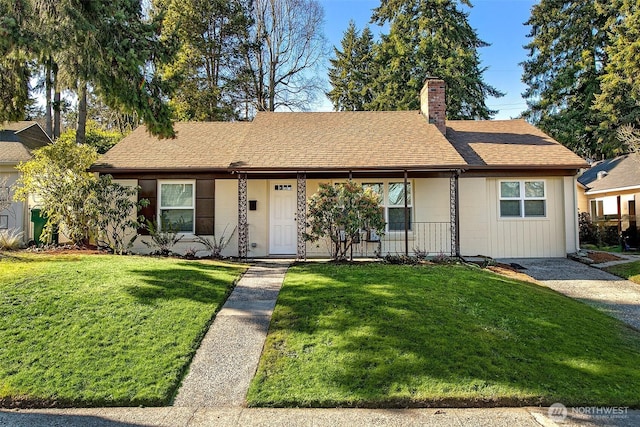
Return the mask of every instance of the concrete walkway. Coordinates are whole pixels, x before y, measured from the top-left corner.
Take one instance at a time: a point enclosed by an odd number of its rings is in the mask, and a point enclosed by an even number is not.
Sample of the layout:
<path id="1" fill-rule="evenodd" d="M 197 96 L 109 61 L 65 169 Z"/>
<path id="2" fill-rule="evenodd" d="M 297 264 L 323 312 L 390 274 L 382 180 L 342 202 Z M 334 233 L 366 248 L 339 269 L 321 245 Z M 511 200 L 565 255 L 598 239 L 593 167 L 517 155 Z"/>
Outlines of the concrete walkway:
<path id="1" fill-rule="evenodd" d="M 600 309 L 639 330 L 640 330 L 640 285 L 630 281 L 622 279 L 599 269 L 564 258 L 543 258 L 539 259 L 503 259 L 497 261 L 505 263 L 516 263 L 526 268 L 523 272 L 549 287 L 570 297 L 583 301 Z"/>
<path id="2" fill-rule="evenodd" d="M 289 262 L 280 261 L 252 265 L 245 273 L 216 317 L 204 338 L 191 364 L 190 368 L 174 401 L 174 406 L 195 408 L 200 407 L 224 407 L 243 406 L 249 384 L 255 373 L 268 330 L 270 320 Z"/>
<path id="3" fill-rule="evenodd" d="M 368 426 L 433 426 L 442 427 L 487 426 L 498 427 L 605 426 L 634 427 L 640 425 L 640 411 L 615 408 L 616 412 L 597 415 L 593 415 L 597 410 L 606 412 L 607 408 L 567 408 L 567 418 L 558 418 L 549 412 L 548 408 L 486 408 L 452 409 L 446 408 L 410 409 L 271 409 L 225 408 L 198 408 L 167 407 L 163 408 L 106 408 L 19 410 L 0 410 L 0 426 L 26 427 L 102 427 L 157 426 L 175 427 L 232 426 L 307 426 L 311 427 Z M 591 410 L 592 415 L 584 414 Z"/>

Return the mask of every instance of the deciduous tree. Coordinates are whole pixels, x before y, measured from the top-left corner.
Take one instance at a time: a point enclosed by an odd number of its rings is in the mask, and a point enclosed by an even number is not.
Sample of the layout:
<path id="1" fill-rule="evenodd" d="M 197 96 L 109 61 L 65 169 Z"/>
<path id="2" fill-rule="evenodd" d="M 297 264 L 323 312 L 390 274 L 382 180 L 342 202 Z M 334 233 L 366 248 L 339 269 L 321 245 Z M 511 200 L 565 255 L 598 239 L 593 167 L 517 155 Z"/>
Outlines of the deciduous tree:
<path id="1" fill-rule="evenodd" d="M 331 256 L 337 260 L 346 259 L 352 246 L 360 237 L 360 233 L 365 230 L 371 230 L 380 235 L 384 234 L 385 225 L 383 212 L 379 205 L 380 197 L 370 188 L 364 188 L 356 182 L 350 180 L 337 185 L 327 184 L 321 184 L 318 191 L 311 197 L 308 203 L 308 225 L 309 230 L 305 238 L 309 241 L 317 241 L 324 238 L 329 240 Z"/>
<path id="2" fill-rule="evenodd" d="M 250 31 L 248 48 L 245 53 L 246 68 L 243 80 L 247 100 L 251 100 L 254 108 L 259 111 L 275 111 L 280 108 L 295 110 L 306 110 L 321 90 L 321 82 L 317 75 L 317 69 L 325 55 L 325 40 L 322 30 L 324 15 L 323 9 L 317 0 L 253 0 L 252 17 L 253 24 Z"/>

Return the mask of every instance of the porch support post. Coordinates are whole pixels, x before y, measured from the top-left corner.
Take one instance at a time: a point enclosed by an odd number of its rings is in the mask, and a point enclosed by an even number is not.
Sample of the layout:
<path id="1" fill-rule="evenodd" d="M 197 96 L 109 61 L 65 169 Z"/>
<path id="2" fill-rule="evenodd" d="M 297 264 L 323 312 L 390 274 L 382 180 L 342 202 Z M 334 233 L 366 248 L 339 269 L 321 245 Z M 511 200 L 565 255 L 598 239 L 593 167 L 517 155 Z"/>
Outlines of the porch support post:
<path id="1" fill-rule="evenodd" d="M 450 179 L 450 206 L 451 240 L 451 254 L 460 257 L 460 248 L 459 225 L 459 177 L 460 171 L 456 170 L 452 172 Z"/>
<path id="2" fill-rule="evenodd" d="M 616 201 L 617 203 L 617 208 L 618 236 L 621 236 L 622 230 L 622 224 L 621 205 L 621 197 L 619 194 Z"/>
<path id="3" fill-rule="evenodd" d="M 297 213 L 296 217 L 297 223 L 297 252 L 296 259 L 302 261 L 306 260 L 306 242 L 305 238 L 306 228 L 307 207 L 306 192 L 306 173 L 297 173 Z"/>
<path id="4" fill-rule="evenodd" d="M 408 173 L 406 169 L 404 172 L 404 230 L 405 250 L 405 254 L 408 258 L 409 254 L 409 225 L 408 227 L 409 221 L 408 198 Z"/>
<path id="5" fill-rule="evenodd" d="M 247 258 L 248 250 L 248 230 L 247 207 L 247 173 L 238 173 L 238 258 Z"/>

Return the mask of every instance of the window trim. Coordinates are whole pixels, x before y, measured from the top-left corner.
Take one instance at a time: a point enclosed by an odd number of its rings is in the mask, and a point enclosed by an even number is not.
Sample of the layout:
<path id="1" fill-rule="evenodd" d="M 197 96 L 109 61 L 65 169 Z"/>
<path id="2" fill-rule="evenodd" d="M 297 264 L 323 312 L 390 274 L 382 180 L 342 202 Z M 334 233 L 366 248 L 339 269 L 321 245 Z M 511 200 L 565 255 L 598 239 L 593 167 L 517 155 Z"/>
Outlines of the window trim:
<path id="1" fill-rule="evenodd" d="M 526 178 L 524 179 L 504 179 L 498 180 L 498 218 L 502 220 L 520 220 L 524 219 L 529 220 L 533 220 L 548 219 L 548 189 L 547 180 L 544 179 Z M 544 202 L 544 215 L 536 216 L 531 215 L 527 216 L 525 210 L 525 201 L 536 201 L 536 200 Z M 502 214 L 501 203 L 503 201 L 519 201 L 520 215 L 506 216 Z M 544 197 L 526 197 L 526 192 L 525 185 L 532 182 L 541 182 L 543 185 Z M 520 193 L 519 197 L 503 197 L 501 191 L 502 183 L 512 183 L 516 181 L 519 185 Z"/>
<path id="2" fill-rule="evenodd" d="M 191 231 L 181 231 L 176 234 L 183 235 L 195 235 L 196 217 L 196 180 L 180 179 L 173 180 L 158 180 L 157 185 L 157 205 L 156 220 L 159 228 L 162 229 L 161 220 L 161 212 L 164 210 L 186 210 L 188 209 L 192 211 L 192 227 Z M 192 184 L 192 206 L 179 206 L 163 207 L 162 202 L 162 184 Z"/>

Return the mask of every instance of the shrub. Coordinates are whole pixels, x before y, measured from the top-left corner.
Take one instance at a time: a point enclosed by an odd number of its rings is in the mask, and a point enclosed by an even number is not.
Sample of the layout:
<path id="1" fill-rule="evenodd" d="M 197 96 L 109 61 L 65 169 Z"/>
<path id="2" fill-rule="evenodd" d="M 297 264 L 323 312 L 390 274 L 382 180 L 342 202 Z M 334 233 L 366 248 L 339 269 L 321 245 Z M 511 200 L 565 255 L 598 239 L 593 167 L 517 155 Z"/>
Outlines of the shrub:
<path id="1" fill-rule="evenodd" d="M 0 250 L 14 250 L 18 249 L 22 246 L 23 242 L 23 232 L 21 232 L 16 229 L 11 229 L 7 230 L 0 230 Z"/>
<path id="2" fill-rule="evenodd" d="M 147 205 L 149 200 L 143 199 L 136 202 L 138 187 L 128 187 L 113 182 L 111 175 L 104 175 L 91 183 L 89 197 L 85 206 L 90 218 L 90 223 L 98 247 L 105 248 L 118 255 L 127 254 L 137 237 L 136 230 L 142 227 L 143 216 L 137 216 L 138 210 Z M 133 232 L 133 237 L 126 241 L 128 235 Z"/>
<path id="3" fill-rule="evenodd" d="M 39 198 L 42 209 L 42 215 L 50 218 L 43 230 L 44 239 L 50 241 L 57 225 L 74 244 L 83 245 L 89 241 L 91 220 L 85 207 L 85 203 L 89 198 L 91 187 L 96 179 L 94 175 L 86 171 L 97 158 L 97 154 L 94 149 L 85 145 L 78 145 L 70 139 L 60 139 L 54 143 L 34 150 L 32 159 L 19 165 L 17 169 L 21 172 L 21 176 L 17 182 L 17 188 L 14 197 L 18 200 L 26 201 L 29 196 L 33 195 Z"/>
<path id="4" fill-rule="evenodd" d="M 386 263 L 398 265 L 414 265 L 419 263 L 420 259 L 416 257 L 404 255 L 394 255 L 388 254 L 383 258 Z"/>
<path id="5" fill-rule="evenodd" d="M 455 263 L 455 259 L 443 253 L 440 253 L 432 258 L 431 261 L 432 262 L 436 264 L 451 264 Z"/>
<path id="6" fill-rule="evenodd" d="M 201 236 L 196 236 L 196 242 L 204 245 L 206 249 L 210 252 L 210 257 L 216 259 L 222 258 L 222 251 L 227 247 L 236 231 L 236 228 L 233 229 L 231 233 L 228 237 L 225 236 L 227 231 L 227 227 L 226 225 L 219 240 L 214 234 L 211 239 Z"/>
<path id="7" fill-rule="evenodd" d="M 155 255 L 168 256 L 172 254 L 171 249 L 184 237 L 177 232 L 169 221 L 163 221 L 167 230 L 162 230 L 158 225 L 156 221 L 151 221 L 147 220 L 146 225 L 152 242 L 142 241 L 148 248 L 156 248 L 158 249 L 151 253 Z"/>
<path id="8" fill-rule="evenodd" d="M 379 205 L 379 195 L 370 188 L 364 188 L 356 182 L 351 180 L 337 185 L 321 184 L 319 190 L 310 199 L 308 203 L 308 219 L 307 226 L 310 230 L 305 235 L 305 240 L 314 242 L 322 238 L 327 238 L 331 241 L 330 254 L 335 260 L 342 260 L 346 259 L 354 243 L 359 242 L 361 230 L 371 230 L 379 235 L 383 234 L 385 224 L 382 210 Z"/>

